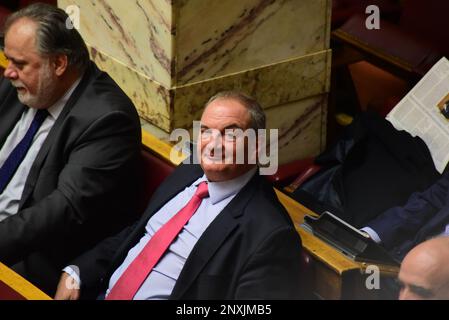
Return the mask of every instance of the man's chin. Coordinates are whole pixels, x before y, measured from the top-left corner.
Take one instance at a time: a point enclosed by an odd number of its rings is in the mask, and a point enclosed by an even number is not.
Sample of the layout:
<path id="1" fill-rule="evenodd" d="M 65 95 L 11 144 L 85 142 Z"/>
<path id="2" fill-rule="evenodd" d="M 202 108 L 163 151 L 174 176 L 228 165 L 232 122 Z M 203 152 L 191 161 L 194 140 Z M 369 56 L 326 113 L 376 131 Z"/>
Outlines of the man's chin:
<path id="1" fill-rule="evenodd" d="M 225 169 L 230 165 L 223 164 L 225 163 L 216 163 L 206 162 L 204 160 L 201 164 L 202 168 L 209 171 L 220 172 L 227 170 Z"/>
<path id="2" fill-rule="evenodd" d="M 221 179 L 220 177 L 228 171 L 229 167 L 230 166 L 225 164 L 219 163 L 209 163 L 203 162 L 202 161 L 201 166 L 207 177 L 212 181 L 222 180 Z"/>
<path id="3" fill-rule="evenodd" d="M 19 100 L 22 104 L 25 104 L 29 102 L 30 98 L 29 93 L 28 95 L 26 91 L 18 90 L 17 91 L 17 96 Z"/>
<path id="4" fill-rule="evenodd" d="M 37 99 L 35 99 L 28 94 L 27 93 L 23 94 L 20 94 L 18 91 L 18 100 L 23 104 L 31 108 L 38 108 L 39 106 L 37 102 Z"/>

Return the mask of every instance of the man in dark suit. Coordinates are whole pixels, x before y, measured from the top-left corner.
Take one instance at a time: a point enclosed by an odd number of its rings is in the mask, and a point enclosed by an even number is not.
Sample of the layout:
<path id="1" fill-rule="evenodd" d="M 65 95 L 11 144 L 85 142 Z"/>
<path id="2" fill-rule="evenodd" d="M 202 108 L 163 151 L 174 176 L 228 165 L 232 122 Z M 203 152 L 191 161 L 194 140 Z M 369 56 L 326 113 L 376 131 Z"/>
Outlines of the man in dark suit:
<path id="1" fill-rule="evenodd" d="M 89 59 L 88 50 L 77 30 L 66 28 L 68 16 L 64 11 L 49 5 L 35 4 L 13 14 L 6 23 L 5 54 L 9 62 L 0 83 L 0 260 L 13 268 L 39 287 L 51 294 L 57 285 L 61 269 L 71 260 L 106 236 L 116 233 L 131 221 L 137 186 L 137 166 L 140 149 L 140 128 L 138 116 L 132 103 L 109 76 L 98 69 Z"/>
<path id="2" fill-rule="evenodd" d="M 369 222 L 363 230 L 368 233 L 373 240 L 382 244 L 399 262 L 414 247 L 429 238 L 443 234 L 449 234 L 449 174 L 447 171 L 440 179 L 425 191 L 412 194 L 404 206 L 397 206 L 387 210 L 376 218 Z"/>
<path id="3" fill-rule="evenodd" d="M 140 220 L 114 237 L 106 239 L 93 249 L 74 261 L 72 267 L 79 272 L 79 279 L 74 279 L 63 272 L 56 295 L 56 299 L 78 299 L 80 294 L 74 283 L 81 281 L 81 292 L 106 292 L 106 299 L 256 299 L 260 298 L 277 299 L 300 298 L 300 263 L 301 241 L 287 213 L 278 200 L 271 185 L 260 175 L 256 164 L 249 159 L 254 159 L 258 148 L 251 148 L 241 133 L 265 128 L 265 116 L 257 101 L 239 93 L 226 92 L 217 95 L 209 100 L 201 119 L 201 133 L 198 139 L 197 150 L 201 165 L 189 164 L 180 165 L 161 185 L 152 198 L 146 211 Z M 154 240 L 163 233 L 179 214 L 183 213 L 202 187 L 208 190 L 194 214 L 167 245 L 160 252 L 160 256 L 156 261 L 152 258 L 160 249 Z M 243 164 L 236 160 L 238 151 L 245 153 Z M 136 282 L 137 273 L 141 279 Z M 141 275 L 142 269 L 148 269 Z"/>

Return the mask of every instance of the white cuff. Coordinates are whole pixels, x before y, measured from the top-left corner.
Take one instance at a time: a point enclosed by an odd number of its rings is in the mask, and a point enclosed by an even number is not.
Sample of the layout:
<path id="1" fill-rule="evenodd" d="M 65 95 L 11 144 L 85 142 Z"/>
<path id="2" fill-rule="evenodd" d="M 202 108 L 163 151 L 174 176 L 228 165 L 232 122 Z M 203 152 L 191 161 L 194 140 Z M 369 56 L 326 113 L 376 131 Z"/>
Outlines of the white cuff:
<path id="1" fill-rule="evenodd" d="M 79 286 L 80 288 L 81 284 L 80 275 L 80 271 L 78 267 L 74 265 L 72 265 L 65 267 L 63 270 L 63 272 L 65 272 L 71 276 L 77 283 Z"/>
<path id="2" fill-rule="evenodd" d="M 361 229 L 361 230 L 367 233 L 371 238 L 373 240 L 377 243 L 381 243 L 382 242 L 379 236 L 376 231 L 369 227 L 365 227 Z"/>

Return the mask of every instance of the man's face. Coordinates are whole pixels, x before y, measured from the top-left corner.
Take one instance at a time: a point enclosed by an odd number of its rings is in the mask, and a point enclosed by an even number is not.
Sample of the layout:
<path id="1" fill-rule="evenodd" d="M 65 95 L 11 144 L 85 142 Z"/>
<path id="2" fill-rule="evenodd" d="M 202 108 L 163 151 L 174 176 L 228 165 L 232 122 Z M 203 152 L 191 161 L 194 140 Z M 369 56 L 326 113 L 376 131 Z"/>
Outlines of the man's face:
<path id="1" fill-rule="evenodd" d="M 399 296 L 399 300 L 414 300 L 449 299 L 449 285 L 447 279 L 448 272 L 437 263 L 433 263 L 432 258 L 433 257 L 427 256 L 410 259 L 404 258 L 398 277 L 401 288 Z"/>
<path id="2" fill-rule="evenodd" d="M 10 80 L 13 85 L 17 90 L 19 100 L 24 104 L 32 108 L 43 109 L 50 107 L 55 100 L 56 89 L 58 85 L 58 79 L 55 72 L 51 67 L 50 58 L 41 56 L 37 51 L 35 43 L 36 24 L 32 21 L 26 18 L 22 18 L 15 22 L 8 31 L 5 38 L 5 55 L 8 59 L 9 63 L 4 73 L 5 77 Z"/>
<path id="3" fill-rule="evenodd" d="M 210 181 L 224 181 L 233 179 L 243 174 L 252 168 L 255 164 L 240 163 L 236 163 L 236 153 L 244 154 L 245 162 L 248 157 L 247 145 L 244 137 L 240 136 L 235 137 L 233 134 L 240 129 L 244 131 L 249 128 L 250 120 L 250 115 L 244 106 L 237 100 L 230 98 L 220 98 L 209 104 L 203 113 L 201 120 L 201 133 L 198 138 L 198 145 L 197 152 L 200 153 L 197 158 L 201 159 L 201 165 L 206 175 Z"/>

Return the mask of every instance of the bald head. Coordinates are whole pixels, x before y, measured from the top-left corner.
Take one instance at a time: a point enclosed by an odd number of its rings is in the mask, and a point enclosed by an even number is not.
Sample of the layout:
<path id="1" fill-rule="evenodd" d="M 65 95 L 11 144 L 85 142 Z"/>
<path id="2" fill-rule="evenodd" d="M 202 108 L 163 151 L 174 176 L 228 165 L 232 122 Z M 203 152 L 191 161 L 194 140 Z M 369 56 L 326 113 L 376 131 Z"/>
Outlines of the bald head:
<path id="1" fill-rule="evenodd" d="M 439 237 L 424 242 L 411 250 L 403 260 L 399 274 L 399 280 L 402 286 L 399 298 L 402 299 L 449 299 L 449 270 L 448 266 L 449 260 L 449 237 Z"/>

